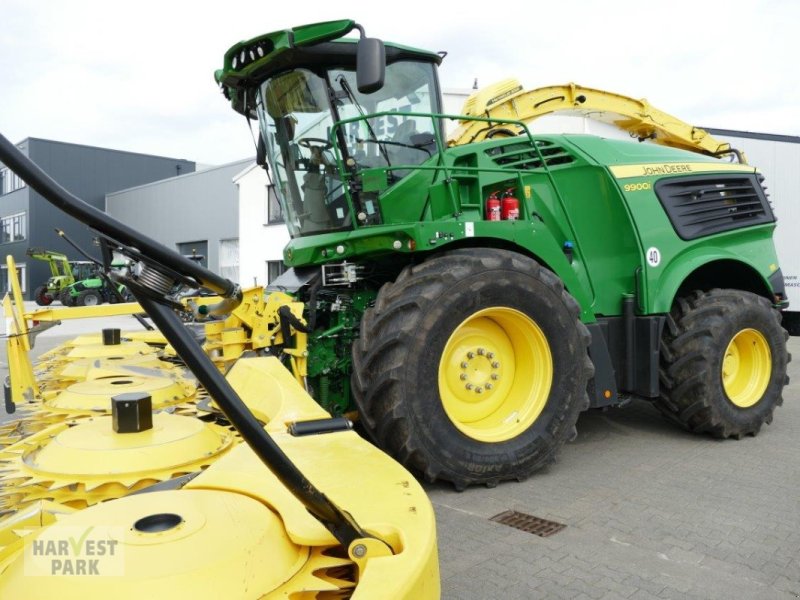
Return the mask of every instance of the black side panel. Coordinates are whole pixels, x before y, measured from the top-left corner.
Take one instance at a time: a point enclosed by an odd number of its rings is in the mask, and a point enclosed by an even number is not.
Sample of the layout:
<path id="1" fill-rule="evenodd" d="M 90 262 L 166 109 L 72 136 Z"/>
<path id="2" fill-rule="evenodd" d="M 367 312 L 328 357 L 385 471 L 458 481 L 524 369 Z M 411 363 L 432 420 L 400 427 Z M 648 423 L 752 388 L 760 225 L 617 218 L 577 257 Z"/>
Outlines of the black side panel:
<path id="1" fill-rule="evenodd" d="M 666 320 L 666 316 L 653 316 L 651 317 L 639 317 L 635 318 L 634 339 L 634 385 L 633 394 L 651 399 L 659 396 L 659 374 L 660 342 L 661 334 Z"/>
<path id="2" fill-rule="evenodd" d="M 627 332 L 624 317 L 599 318 L 596 327 L 602 332 L 615 376 L 619 393 L 633 394 L 645 398 L 656 398 L 659 393 L 659 381 L 658 377 L 660 345 L 660 340 L 666 317 L 661 315 L 654 316 L 630 316 Z M 592 348 L 594 350 L 594 334 Z M 592 326 L 589 326 L 593 334 Z M 599 365 L 595 364 L 597 370 Z"/>

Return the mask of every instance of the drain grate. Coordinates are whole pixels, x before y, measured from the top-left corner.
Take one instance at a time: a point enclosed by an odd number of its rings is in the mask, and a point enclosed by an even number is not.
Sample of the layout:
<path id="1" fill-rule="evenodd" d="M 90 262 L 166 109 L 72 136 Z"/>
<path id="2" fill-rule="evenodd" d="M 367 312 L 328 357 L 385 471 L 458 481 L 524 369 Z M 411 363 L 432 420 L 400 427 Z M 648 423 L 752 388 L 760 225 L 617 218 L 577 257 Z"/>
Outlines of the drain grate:
<path id="1" fill-rule="evenodd" d="M 551 521 L 516 511 L 510 510 L 494 516 L 490 520 L 496 522 L 542 537 L 548 537 L 557 533 L 567 526 L 557 522 Z"/>

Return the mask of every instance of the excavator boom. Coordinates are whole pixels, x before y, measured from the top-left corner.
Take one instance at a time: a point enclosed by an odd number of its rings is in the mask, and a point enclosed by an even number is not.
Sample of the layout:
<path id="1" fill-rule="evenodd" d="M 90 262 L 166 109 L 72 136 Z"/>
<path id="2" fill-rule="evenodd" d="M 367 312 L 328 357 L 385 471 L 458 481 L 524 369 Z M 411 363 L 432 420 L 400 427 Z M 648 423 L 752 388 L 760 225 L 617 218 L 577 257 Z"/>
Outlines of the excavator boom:
<path id="1" fill-rule="evenodd" d="M 728 144 L 716 139 L 703 129 L 691 125 L 676 117 L 655 108 L 645 99 L 638 100 L 611 92 L 584 87 L 572 83 L 545 87 L 526 91 L 516 79 L 507 79 L 477 91 L 468 98 L 462 110 L 465 116 L 504 120 L 516 120 L 526 124 L 546 115 L 567 112 L 614 125 L 628 132 L 639 141 L 650 140 L 655 143 L 717 157 L 734 154 L 742 164 L 746 162 L 743 155 Z M 516 135 L 523 132 L 520 128 L 511 127 L 506 123 L 495 125 L 481 121 L 462 120 L 449 137 L 449 144 L 453 146 L 466 144 L 503 135 Z"/>

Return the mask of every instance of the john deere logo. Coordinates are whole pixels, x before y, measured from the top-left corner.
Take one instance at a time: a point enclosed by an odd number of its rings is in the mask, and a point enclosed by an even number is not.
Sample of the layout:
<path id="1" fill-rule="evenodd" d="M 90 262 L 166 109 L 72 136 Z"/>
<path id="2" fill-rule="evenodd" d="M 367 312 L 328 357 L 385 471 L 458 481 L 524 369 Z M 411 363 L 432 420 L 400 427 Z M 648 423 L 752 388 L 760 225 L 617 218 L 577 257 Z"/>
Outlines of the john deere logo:
<path id="1" fill-rule="evenodd" d="M 121 541 L 123 533 L 122 528 L 97 526 L 82 527 L 53 525 L 47 529 L 36 539 L 25 547 L 25 575 L 33 576 L 118 576 L 123 574 L 124 564 Z"/>

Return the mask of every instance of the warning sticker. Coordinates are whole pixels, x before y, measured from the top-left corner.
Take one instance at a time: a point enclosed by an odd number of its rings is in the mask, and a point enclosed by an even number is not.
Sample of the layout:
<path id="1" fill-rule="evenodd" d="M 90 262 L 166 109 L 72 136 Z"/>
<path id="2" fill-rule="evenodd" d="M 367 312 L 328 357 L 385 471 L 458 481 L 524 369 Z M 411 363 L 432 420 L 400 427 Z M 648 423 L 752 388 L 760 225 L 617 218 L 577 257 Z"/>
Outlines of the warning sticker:
<path id="1" fill-rule="evenodd" d="M 646 252 L 646 257 L 648 264 L 652 267 L 656 267 L 660 264 L 661 260 L 661 255 L 659 249 L 655 247 L 650 247 Z"/>

